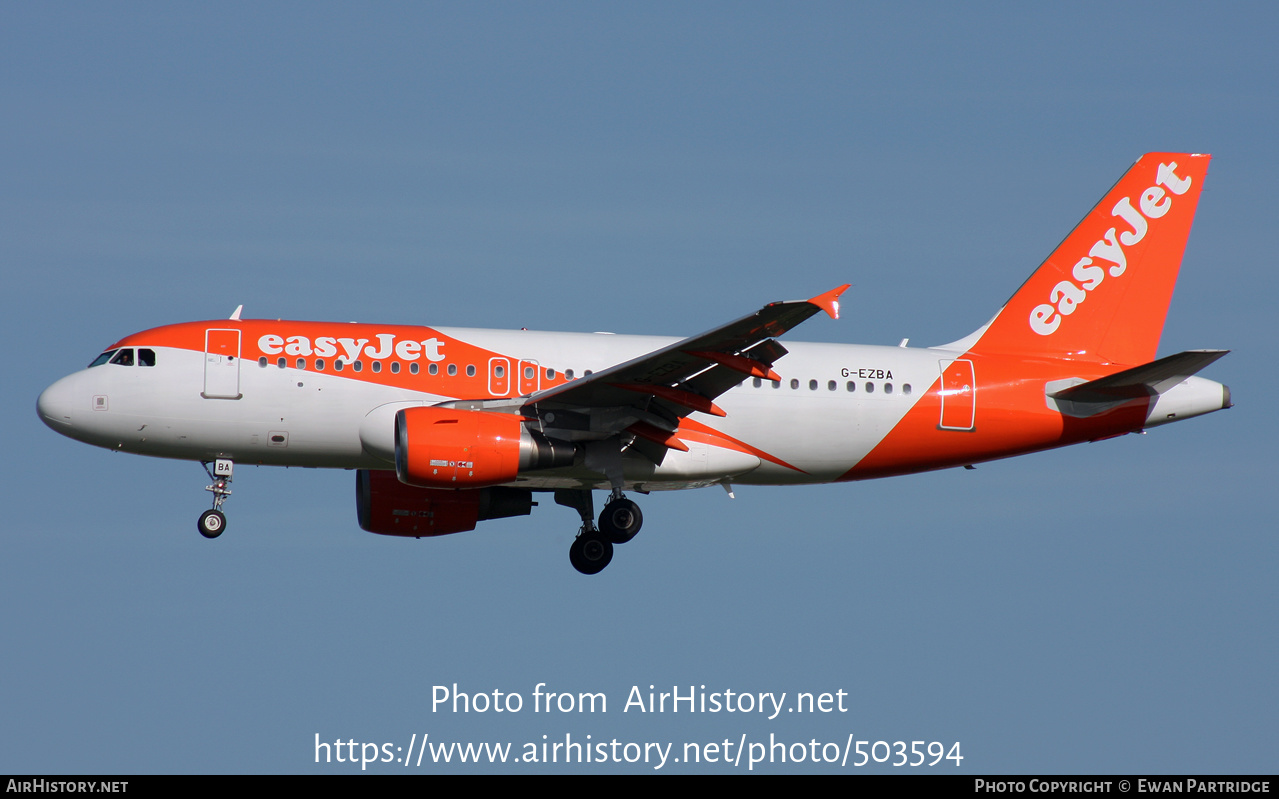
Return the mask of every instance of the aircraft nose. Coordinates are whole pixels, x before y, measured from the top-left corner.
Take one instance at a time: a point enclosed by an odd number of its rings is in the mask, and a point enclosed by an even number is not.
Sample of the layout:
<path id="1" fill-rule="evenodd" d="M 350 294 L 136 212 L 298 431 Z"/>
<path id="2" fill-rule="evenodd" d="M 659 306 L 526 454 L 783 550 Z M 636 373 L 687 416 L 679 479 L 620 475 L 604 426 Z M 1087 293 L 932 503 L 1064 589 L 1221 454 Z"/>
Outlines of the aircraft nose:
<path id="1" fill-rule="evenodd" d="M 53 430 L 64 434 L 73 426 L 73 403 L 68 378 L 64 378 L 47 387 L 40 395 L 37 401 L 37 412 L 42 421 Z"/>

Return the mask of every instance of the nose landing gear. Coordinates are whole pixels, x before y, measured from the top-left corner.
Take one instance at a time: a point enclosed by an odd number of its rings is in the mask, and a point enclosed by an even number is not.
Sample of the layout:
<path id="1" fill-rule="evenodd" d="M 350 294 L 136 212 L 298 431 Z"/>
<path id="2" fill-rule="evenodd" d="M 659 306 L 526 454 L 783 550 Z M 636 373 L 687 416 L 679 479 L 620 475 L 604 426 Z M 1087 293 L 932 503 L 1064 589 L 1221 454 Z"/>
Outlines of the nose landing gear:
<path id="1" fill-rule="evenodd" d="M 201 535 L 209 539 L 218 538 L 226 527 L 226 518 L 220 508 L 232 491 L 226 486 L 231 482 L 233 471 L 233 462 L 228 459 L 217 459 L 214 463 L 214 468 L 210 471 L 208 462 L 201 463 L 213 483 L 204 489 L 214 494 L 213 508 L 201 514 L 198 520 L 197 527 Z"/>

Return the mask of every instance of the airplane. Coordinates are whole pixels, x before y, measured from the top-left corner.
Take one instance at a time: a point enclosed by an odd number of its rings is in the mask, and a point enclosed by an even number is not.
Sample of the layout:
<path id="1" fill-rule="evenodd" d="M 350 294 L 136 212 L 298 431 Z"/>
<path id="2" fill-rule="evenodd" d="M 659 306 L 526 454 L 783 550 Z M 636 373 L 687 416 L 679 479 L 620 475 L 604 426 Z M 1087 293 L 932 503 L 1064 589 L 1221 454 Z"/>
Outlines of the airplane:
<path id="1" fill-rule="evenodd" d="M 582 523 L 568 554 L 579 573 L 598 574 L 642 527 L 642 511 L 626 493 L 723 486 L 833 483 L 950 468 L 1122 435 L 1231 407 L 1229 387 L 1196 375 L 1228 350 L 1191 350 L 1156 359 L 1157 348 L 1210 158 L 1203 154 L 1153 153 L 1142 156 L 986 324 L 958 341 L 928 348 L 781 342 L 777 338 L 821 311 L 837 319 L 844 285 L 806 300 L 779 302 L 690 338 L 241 319 L 242 305 L 228 319 L 174 324 L 129 335 L 108 347 L 84 369 L 53 383 L 38 397 L 37 414 L 55 432 L 86 443 L 123 452 L 201 462 L 211 479 L 212 507 L 197 520 L 200 534 L 215 539 L 227 526 L 222 508 L 237 464 L 356 469 L 358 524 L 369 533 L 420 538 L 473 530 L 480 521 L 530 514 L 536 494 L 577 511 Z M 597 523 L 593 491 L 610 492 Z"/>

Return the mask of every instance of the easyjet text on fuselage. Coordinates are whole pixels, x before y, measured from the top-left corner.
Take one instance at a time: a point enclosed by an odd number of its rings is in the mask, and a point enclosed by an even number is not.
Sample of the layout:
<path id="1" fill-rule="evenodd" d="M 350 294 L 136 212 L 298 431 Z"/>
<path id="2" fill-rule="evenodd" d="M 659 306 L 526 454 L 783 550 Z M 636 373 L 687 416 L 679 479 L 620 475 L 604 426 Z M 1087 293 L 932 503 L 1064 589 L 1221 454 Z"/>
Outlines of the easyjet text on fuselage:
<path id="1" fill-rule="evenodd" d="M 445 360 L 441 351 L 445 343 L 434 337 L 422 340 L 406 339 L 397 340 L 396 334 L 382 333 L 374 335 L 373 339 L 361 338 L 319 336 L 312 341 L 309 336 L 268 334 L 260 337 L 257 343 L 260 351 L 268 355 L 313 356 L 331 358 L 341 353 L 348 361 L 354 361 L 362 356 L 375 360 L 382 360 L 392 356 L 405 361 L 414 361 L 423 357 L 432 362 Z"/>

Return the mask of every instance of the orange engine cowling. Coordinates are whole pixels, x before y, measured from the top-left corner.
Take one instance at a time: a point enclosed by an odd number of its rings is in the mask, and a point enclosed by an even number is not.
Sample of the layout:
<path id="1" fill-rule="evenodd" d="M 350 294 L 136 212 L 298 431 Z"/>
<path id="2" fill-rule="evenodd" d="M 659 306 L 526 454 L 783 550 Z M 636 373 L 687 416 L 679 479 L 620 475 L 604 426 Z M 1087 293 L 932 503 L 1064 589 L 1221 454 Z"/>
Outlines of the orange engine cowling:
<path id="1" fill-rule="evenodd" d="M 520 472 L 573 465 L 574 448 L 571 443 L 551 440 L 526 428 L 520 415 L 424 406 L 407 408 L 398 412 L 395 419 L 395 458 L 397 479 L 408 485 L 429 488 L 467 489 L 499 485 L 513 481 Z"/>
<path id="2" fill-rule="evenodd" d="M 357 471 L 357 518 L 362 529 L 378 534 L 411 537 L 435 536 L 473 530 L 479 521 L 530 514 L 533 503 L 531 490 L 501 487 L 466 490 L 420 488 L 402 484 L 391 471 L 373 471 L 361 469 Z"/>

